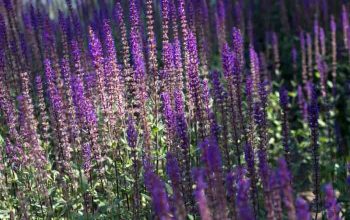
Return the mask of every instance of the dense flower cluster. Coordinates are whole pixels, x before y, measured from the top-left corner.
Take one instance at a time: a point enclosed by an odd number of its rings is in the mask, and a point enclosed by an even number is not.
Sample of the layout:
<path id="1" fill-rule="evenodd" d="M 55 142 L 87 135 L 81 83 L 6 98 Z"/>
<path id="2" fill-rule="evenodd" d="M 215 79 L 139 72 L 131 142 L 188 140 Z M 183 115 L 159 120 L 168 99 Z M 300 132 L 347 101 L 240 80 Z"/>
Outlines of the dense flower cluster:
<path id="1" fill-rule="evenodd" d="M 337 1 L 281 1 L 169 0 L 110 0 L 88 1 L 77 0 L 27 1 L 3 0 L 0 7 L 0 219 L 197 219 L 212 220 L 231 219 L 254 220 L 259 219 L 278 220 L 345 219 L 350 217 L 349 200 L 349 87 L 350 33 L 348 4 Z"/>

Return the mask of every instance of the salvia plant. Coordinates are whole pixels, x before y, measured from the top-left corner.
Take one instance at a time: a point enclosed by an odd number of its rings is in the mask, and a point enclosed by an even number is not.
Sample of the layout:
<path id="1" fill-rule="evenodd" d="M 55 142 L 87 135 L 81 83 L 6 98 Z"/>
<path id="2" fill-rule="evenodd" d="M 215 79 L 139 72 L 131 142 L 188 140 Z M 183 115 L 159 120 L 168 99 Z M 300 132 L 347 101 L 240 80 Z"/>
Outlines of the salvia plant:
<path id="1" fill-rule="evenodd" d="M 349 5 L 348 1 L 236 0 L 45 0 L 2 0 L 0 4 L 0 219 L 140 219 L 179 220 L 192 219 L 215 220 L 284 220 L 350 219 L 350 62 L 350 46 Z"/>

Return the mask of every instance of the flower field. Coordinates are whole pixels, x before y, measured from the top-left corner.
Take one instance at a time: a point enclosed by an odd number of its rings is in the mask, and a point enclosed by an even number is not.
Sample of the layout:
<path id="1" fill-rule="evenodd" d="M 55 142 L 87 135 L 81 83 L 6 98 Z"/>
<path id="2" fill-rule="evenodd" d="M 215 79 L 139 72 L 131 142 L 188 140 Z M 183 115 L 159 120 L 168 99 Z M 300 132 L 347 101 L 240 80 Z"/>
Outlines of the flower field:
<path id="1" fill-rule="evenodd" d="M 315 0 L 119 0 L 1 0 L 0 5 L 0 219 L 89 219 L 224 220 L 335 220 L 350 219 L 350 5 L 347 1 Z"/>

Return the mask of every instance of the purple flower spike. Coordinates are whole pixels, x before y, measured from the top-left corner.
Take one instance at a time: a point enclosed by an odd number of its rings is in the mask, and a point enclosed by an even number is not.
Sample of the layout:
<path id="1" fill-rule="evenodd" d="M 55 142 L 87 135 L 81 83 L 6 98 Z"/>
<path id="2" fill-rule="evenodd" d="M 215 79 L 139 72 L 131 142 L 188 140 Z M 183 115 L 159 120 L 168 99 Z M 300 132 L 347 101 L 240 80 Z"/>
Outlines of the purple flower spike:
<path id="1" fill-rule="evenodd" d="M 237 206 L 239 219 L 246 220 L 252 220 L 256 219 L 254 217 L 252 208 L 249 202 L 249 197 L 250 181 L 246 179 L 242 178 L 238 181 L 237 197 L 236 200 L 236 204 Z"/>
<path id="2" fill-rule="evenodd" d="M 309 207 L 308 203 L 303 199 L 304 198 L 298 197 L 296 201 L 297 218 L 299 220 L 311 220 L 311 216 L 309 211 Z"/>
<path id="3" fill-rule="evenodd" d="M 307 113 L 307 108 L 304 107 L 307 107 L 307 103 L 306 103 L 303 91 L 302 85 L 298 85 L 297 95 L 298 97 L 298 102 L 299 110 L 302 114 L 304 121 L 307 121 L 308 120 Z"/>
<path id="4" fill-rule="evenodd" d="M 82 149 L 83 166 L 84 171 L 86 176 L 90 176 L 89 171 L 90 173 L 91 167 L 91 160 L 92 156 L 91 151 L 91 146 L 89 142 L 87 142 L 83 144 Z"/>
<path id="5" fill-rule="evenodd" d="M 186 212 L 183 200 L 182 189 L 182 182 L 179 165 L 177 160 L 174 156 L 173 154 L 169 153 L 167 155 L 167 163 L 166 167 L 167 173 L 171 181 L 173 192 L 173 196 L 172 198 L 175 205 L 175 216 L 180 219 L 185 219 L 186 217 Z"/>
<path id="6" fill-rule="evenodd" d="M 240 75 L 244 64 L 244 40 L 240 29 L 234 27 L 232 32 L 233 46 L 233 50 L 235 57 L 235 66 L 238 73 Z"/>
<path id="7" fill-rule="evenodd" d="M 189 144 L 190 139 L 189 141 L 188 131 L 187 133 L 188 128 L 187 124 L 186 117 L 184 109 L 184 104 L 182 92 L 178 90 L 177 89 L 174 93 L 175 104 L 176 124 L 176 130 L 178 137 L 180 140 L 180 145 L 182 149 L 187 150 L 188 150 Z"/>
<path id="8" fill-rule="evenodd" d="M 344 37 L 343 35 L 345 48 L 348 49 L 348 37 L 347 37 L 349 26 L 349 17 L 346 7 L 346 5 L 342 5 L 342 21 L 343 33 Z"/>
<path id="9" fill-rule="evenodd" d="M 150 193 L 152 198 L 153 210 L 154 210 L 156 215 L 162 220 L 171 220 L 170 209 L 168 198 L 167 194 L 165 190 L 165 186 L 161 179 L 155 174 L 151 166 L 152 165 L 147 164 L 146 166 L 145 164 L 145 175 L 144 173 L 145 184 L 147 189 Z"/>
<path id="10" fill-rule="evenodd" d="M 21 146 L 12 144 L 8 138 L 5 143 L 6 143 L 5 148 L 6 156 L 8 159 L 11 166 L 14 170 L 17 170 L 23 163 L 23 159 L 24 161 L 26 156 L 23 153 Z"/>
<path id="11" fill-rule="evenodd" d="M 284 86 L 283 85 L 280 89 L 279 93 L 280 97 L 280 103 L 282 110 L 282 127 L 283 141 L 283 145 L 285 153 L 285 157 L 289 167 L 290 165 L 290 158 L 289 139 L 289 132 L 288 113 L 288 102 L 289 104 L 288 96 L 288 92 Z"/>
<path id="12" fill-rule="evenodd" d="M 97 85 L 99 97 L 101 103 L 104 116 L 105 117 L 107 117 L 106 107 L 107 105 L 106 100 L 105 85 L 104 62 L 102 47 L 101 43 L 97 36 L 94 32 L 90 26 L 89 31 L 89 43 L 90 51 L 92 58 L 92 62 L 94 66 L 96 73 Z"/>
<path id="13" fill-rule="evenodd" d="M 199 75 L 199 68 L 198 64 L 199 64 L 197 49 L 196 37 L 193 32 L 189 32 L 187 44 L 187 48 L 189 52 L 189 56 L 190 64 L 188 68 L 188 73 L 187 71 L 189 82 L 189 87 L 190 99 L 194 108 L 195 116 L 195 120 L 200 123 L 199 124 L 199 132 L 202 137 L 204 137 L 204 130 L 203 119 L 204 121 L 203 115 L 203 111 L 201 99 L 202 97 L 202 92 L 200 80 Z"/>
<path id="14" fill-rule="evenodd" d="M 211 213 L 208 206 L 208 202 L 205 194 L 205 190 L 207 186 L 205 182 L 204 183 L 203 170 L 199 169 L 197 170 L 193 170 L 193 175 L 196 182 L 195 194 L 195 198 L 198 205 L 200 215 L 202 220 L 211 220 L 212 218 L 210 213 Z"/>
<path id="15" fill-rule="evenodd" d="M 282 86 L 280 89 L 279 93 L 280 97 L 280 104 L 282 108 L 283 109 L 287 109 L 289 101 L 288 98 L 289 100 L 288 96 L 288 92 L 285 87 Z"/>
<path id="16" fill-rule="evenodd" d="M 328 68 L 326 63 L 322 57 L 320 56 L 318 56 L 317 59 L 317 67 L 320 74 L 321 86 L 322 97 L 325 98 L 327 94 L 326 89 L 327 89 L 326 86 Z"/>
<path id="17" fill-rule="evenodd" d="M 220 150 L 217 141 L 212 137 L 208 137 L 200 144 L 200 148 L 202 152 L 201 160 L 205 163 L 206 167 L 206 176 L 210 177 L 209 182 L 212 189 L 213 195 L 212 195 L 215 201 L 214 204 L 215 208 L 215 212 L 213 214 L 217 218 L 222 219 L 226 218 L 227 212 L 226 214 L 226 209 L 225 190 L 223 186 L 222 162 Z"/>
<path id="18" fill-rule="evenodd" d="M 255 165 L 254 154 L 254 150 L 251 145 L 252 144 L 248 144 L 250 143 L 246 144 L 244 150 L 245 154 L 245 158 L 247 165 L 247 167 L 251 180 L 255 174 Z"/>
<path id="19" fill-rule="evenodd" d="M 327 184 L 325 187 L 325 207 L 327 210 L 327 219 L 330 220 L 339 220 L 341 219 L 339 215 L 339 213 L 341 208 L 340 207 L 337 203 L 337 201 L 334 190 L 331 184 Z"/>
<path id="20" fill-rule="evenodd" d="M 253 83 L 253 95 L 254 99 L 256 99 L 258 95 L 258 88 L 261 81 L 260 76 L 260 66 L 258 56 L 256 52 L 253 47 L 250 47 L 249 50 L 250 58 L 250 62 L 251 72 Z"/>
<path id="21" fill-rule="evenodd" d="M 319 113 L 318 102 L 317 98 L 318 99 L 317 95 L 316 90 L 312 84 L 311 88 L 312 90 L 312 94 L 310 103 L 308 107 L 309 121 L 309 123 L 310 129 L 314 129 L 314 130 L 318 129 L 318 119 Z"/>
<path id="22" fill-rule="evenodd" d="M 136 31 L 132 31 L 130 35 L 131 35 L 130 38 L 131 52 L 134 65 L 134 76 L 136 81 L 140 81 L 145 75 L 145 70 L 146 72 L 144 58 L 142 48 L 139 42 L 139 37 L 137 32 Z"/>
<path id="23" fill-rule="evenodd" d="M 161 94 L 163 105 L 163 115 L 168 131 L 169 134 L 172 135 L 174 131 L 174 127 L 175 123 L 174 113 L 172 109 L 171 102 L 171 100 L 169 94 L 164 92 L 164 93 Z M 169 138 L 171 138 L 170 136 Z"/>
<path id="24" fill-rule="evenodd" d="M 138 134 L 136 129 L 135 127 L 135 123 L 132 117 L 133 116 L 129 116 L 127 123 L 127 138 L 128 144 L 131 148 L 135 148 L 136 147 Z"/>
<path id="25" fill-rule="evenodd" d="M 291 185 L 291 175 L 288 169 L 287 164 L 285 159 L 281 158 L 278 162 L 278 168 L 279 166 L 278 175 L 283 195 L 283 202 L 287 211 L 288 219 L 291 220 L 296 220 L 295 208 L 294 204 L 293 191 Z"/>
<path id="26" fill-rule="evenodd" d="M 229 47 L 227 43 L 225 43 L 222 50 L 222 57 L 223 73 L 225 77 L 226 78 L 230 78 L 232 76 L 233 70 L 233 54 L 230 47 Z"/>
<path id="27" fill-rule="evenodd" d="M 312 93 L 310 103 L 308 106 L 308 113 L 309 125 L 311 132 L 311 143 L 313 158 L 313 178 L 314 186 L 315 202 L 315 206 L 316 216 L 319 210 L 319 194 L 320 190 L 319 189 L 320 185 L 319 180 L 319 154 L 318 149 L 319 147 L 318 142 L 319 130 L 318 132 L 319 127 L 318 122 L 319 113 L 318 104 L 318 98 L 316 92 L 316 90 L 313 85 L 311 85 Z"/>
<path id="28" fill-rule="evenodd" d="M 336 93 L 336 87 L 337 69 L 337 31 L 337 26 L 333 14 L 331 17 L 330 27 L 331 25 L 331 32 L 332 56 L 332 66 L 333 90 L 333 95 L 337 94 Z"/>
<path id="29" fill-rule="evenodd" d="M 219 103 L 217 104 L 222 104 L 224 101 L 224 92 L 225 92 L 222 84 L 220 80 L 220 73 L 216 71 L 213 71 L 211 75 L 211 77 L 212 87 L 211 92 L 214 98 L 215 102 Z"/>
<path id="30" fill-rule="evenodd" d="M 324 57 L 326 54 L 326 38 L 324 29 L 321 26 L 319 35 L 321 48 L 320 49 L 321 55 Z"/>

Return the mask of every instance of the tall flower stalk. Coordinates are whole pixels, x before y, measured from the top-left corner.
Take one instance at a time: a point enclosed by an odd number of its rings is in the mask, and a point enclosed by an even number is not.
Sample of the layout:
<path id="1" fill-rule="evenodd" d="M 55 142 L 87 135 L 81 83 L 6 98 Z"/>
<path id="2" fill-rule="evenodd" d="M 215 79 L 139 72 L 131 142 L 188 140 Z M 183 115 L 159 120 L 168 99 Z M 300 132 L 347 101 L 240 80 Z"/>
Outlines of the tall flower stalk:
<path id="1" fill-rule="evenodd" d="M 325 207 L 327 210 L 327 218 L 330 220 L 339 220 L 341 219 L 339 215 L 340 210 L 341 208 L 339 204 L 337 204 L 337 201 L 334 190 L 331 184 L 327 184 L 325 187 Z"/>
<path id="2" fill-rule="evenodd" d="M 308 116 L 310 131 L 311 146 L 312 150 L 313 172 L 313 177 L 314 193 L 315 197 L 314 201 L 314 205 L 316 216 L 317 217 L 319 210 L 320 194 L 320 190 L 319 163 L 319 146 L 318 142 L 319 132 L 319 127 L 318 120 L 319 114 L 318 103 L 318 99 L 315 88 L 313 88 L 312 95 L 310 102 L 308 106 Z"/>
<path id="3" fill-rule="evenodd" d="M 290 166 L 290 157 L 289 138 L 289 132 L 288 113 L 288 106 L 289 102 L 288 97 L 288 91 L 283 87 L 281 87 L 279 92 L 280 98 L 280 104 L 282 111 L 282 129 L 283 141 L 282 139 L 283 144 L 285 157 L 288 165 L 289 168 Z"/>

